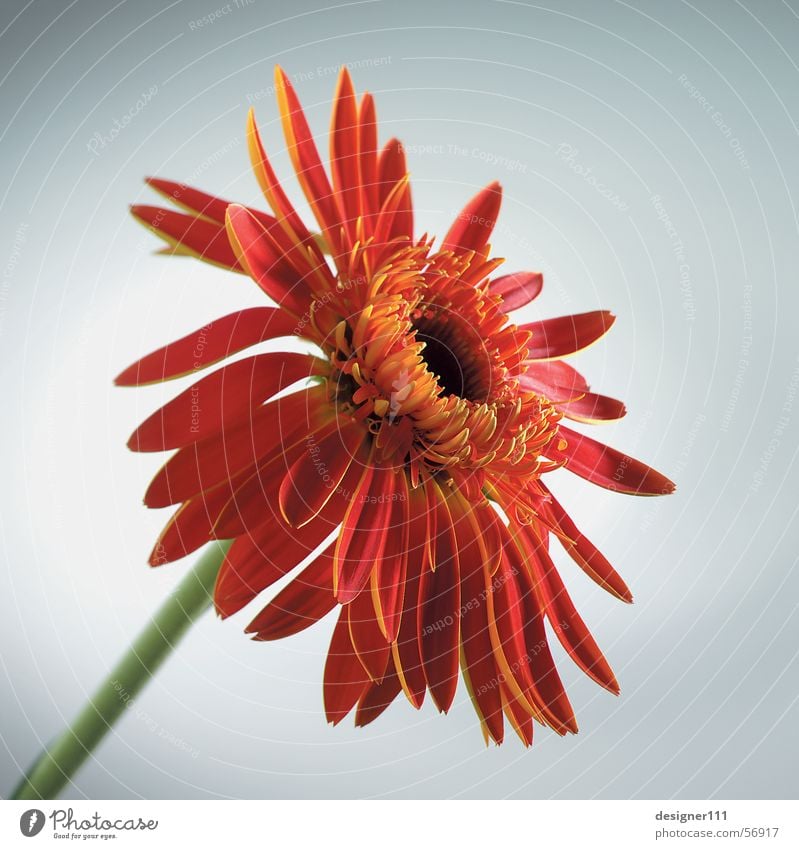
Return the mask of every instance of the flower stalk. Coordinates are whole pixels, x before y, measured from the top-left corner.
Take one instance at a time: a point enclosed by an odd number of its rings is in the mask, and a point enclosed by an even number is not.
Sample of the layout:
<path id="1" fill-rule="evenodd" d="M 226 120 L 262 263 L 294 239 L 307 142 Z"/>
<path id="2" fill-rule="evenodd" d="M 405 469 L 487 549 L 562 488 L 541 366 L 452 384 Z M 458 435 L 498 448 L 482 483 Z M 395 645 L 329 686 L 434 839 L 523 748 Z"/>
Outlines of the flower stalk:
<path id="1" fill-rule="evenodd" d="M 13 799 L 54 799 L 72 779 L 82 764 L 96 748 L 114 724 L 143 689 L 194 622 L 211 606 L 214 583 L 230 542 L 215 543 L 206 550 L 169 598 L 160 607 L 72 723 L 39 757 L 12 795 Z"/>

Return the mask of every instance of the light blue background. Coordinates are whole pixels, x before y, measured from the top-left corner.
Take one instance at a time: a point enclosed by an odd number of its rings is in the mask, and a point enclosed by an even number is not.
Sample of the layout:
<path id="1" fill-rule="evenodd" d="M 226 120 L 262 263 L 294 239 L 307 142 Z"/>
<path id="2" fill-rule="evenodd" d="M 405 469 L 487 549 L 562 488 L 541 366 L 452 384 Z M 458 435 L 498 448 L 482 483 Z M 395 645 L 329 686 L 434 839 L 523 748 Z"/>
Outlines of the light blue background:
<path id="1" fill-rule="evenodd" d="M 159 459 L 127 453 L 124 444 L 134 426 L 175 389 L 114 390 L 111 378 L 134 358 L 218 316 L 262 300 L 249 281 L 193 262 L 152 256 L 156 241 L 126 215 L 126 204 L 155 198 L 140 182 L 145 173 L 180 179 L 244 202 L 259 203 L 243 135 L 247 107 L 254 103 L 268 147 L 292 188 L 270 88 L 275 61 L 294 77 L 314 128 L 324 137 L 337 65 L 353 62 L 356 86 L 376 93 L 383 140 L 396 133 L 407 143 L 420 226 L 440 235 L 468 196 L 495 178 L 507 192 L 494 247 L 510 269 L 543 269 L 546 289 L 530 317 L 609 308 L 619 316 L 611 335 L 576 360 L 598 390 L 626 399 L 630 416 L 601 435 L 675 478 L 679 493 L 665 500 L 629 499 L 562 478 L 557 489 L 579 523 L 627 577 L 637 600 L 630 608 L 605 595 L 564 558 L 559 561 L 569 587 L 621 680 L 620 699 L 599 690 L 563 657 L 560 662 L 582 732 L 564 740 L 541 728 L 530 752 L 513 740 L 486 750 L 463 686 L 448 717 L 398 701 L 379 722 L 364 730 L 325 726 L 320 679 L 332 621 L 278 644 L 253 644 L 242 634 L 250 610 L 222 624 L 210 615 L 198 625 L 77 778 L 70 797 L 431 797 L 610 798 L 795 797 L 797 792 L 797 452 L 799 428 L 797 68 L 799 19 L 796 2 L 441 2 L 240 2 L 208 25 L 196 21 L 223 8 L 218 1 L 4 4 L 0 16 L 0 270 L 1 504 L 0 547 L 0 792 L 7 793 L 40 747 L 64 725 L 186 568 L 184 563 L 150 571 L 144 561 L 166 514 L 145 511 L 140 498 Z"/>

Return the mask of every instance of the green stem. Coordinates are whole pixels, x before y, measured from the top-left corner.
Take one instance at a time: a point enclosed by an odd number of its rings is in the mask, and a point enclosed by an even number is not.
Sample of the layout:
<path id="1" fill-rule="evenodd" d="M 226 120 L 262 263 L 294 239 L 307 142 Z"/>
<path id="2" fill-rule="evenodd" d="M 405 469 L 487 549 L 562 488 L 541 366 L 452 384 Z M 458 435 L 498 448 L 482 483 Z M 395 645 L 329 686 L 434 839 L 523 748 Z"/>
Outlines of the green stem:
<path id="1" fill-rule="evenodd" d="M 168 599 L 161 606 L 71 725 L 39 757 L 12 795 L 12 799 L 54 799 L 75 774 L 131 702 L 140 693 L 157 669 L 169 655 L 193 622 L 211 606 L 213 587 L 222 561 L 230 543 L 224 542 L 210 546 Z"/>

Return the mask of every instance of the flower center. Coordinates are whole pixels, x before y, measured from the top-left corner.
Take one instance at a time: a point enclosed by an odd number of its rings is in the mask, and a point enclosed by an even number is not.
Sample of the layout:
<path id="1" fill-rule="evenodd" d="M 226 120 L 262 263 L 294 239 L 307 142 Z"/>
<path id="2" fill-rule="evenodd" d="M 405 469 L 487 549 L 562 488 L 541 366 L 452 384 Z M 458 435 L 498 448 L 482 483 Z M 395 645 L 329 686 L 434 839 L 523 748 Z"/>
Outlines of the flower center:
<path id="1" fill-rule="evenodd" d="M 423 309 L 418 311 L 422 315 L 413 322 L 416 342 L 425 343 L 421 355 L 429 371 L 435 376 L 444 396 L 456 396 L 475 403 L 484 403 L 490 399 L 492 384 L 492 367 L 484 343 L 476 329 L 456 313 Z"/>

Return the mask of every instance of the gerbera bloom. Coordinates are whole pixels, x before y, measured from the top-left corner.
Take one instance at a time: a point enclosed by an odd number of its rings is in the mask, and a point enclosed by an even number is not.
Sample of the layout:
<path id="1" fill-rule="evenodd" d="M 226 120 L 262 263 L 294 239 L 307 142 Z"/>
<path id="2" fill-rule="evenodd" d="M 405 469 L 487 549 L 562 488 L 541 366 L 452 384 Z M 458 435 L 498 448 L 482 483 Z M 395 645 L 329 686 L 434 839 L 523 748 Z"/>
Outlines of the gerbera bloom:
<path id="1" fill-rule="evenodd" d="M 502 188 L 494 182 L 468 202 L 440 243 L 415 231 L 410 186 L 402 145 L 394 138 L 379 148 L 373 98 L 357 99 L 348 72 L 341 72 L 333 105 L 329 170 L 325 169 L 290 80 L 277 68 L 276 89 L 288 152 L 320 231 L 310 230 L 291 204 L 268 159 L 251 111 L 247 131 L 251 163 L 272 215 L 162 179 L 147 181 L 183 211 L 140 205 L 132 213 L 168 243 L 167 253 L 188 254 L 250 277 L 276 305 L 236 311 L 138 361 L 116 378 L 119 385 L 141 385 L 196 373 L 265 340 L 297 336 L 312 344 L 313 353 L 259 353 L 221 366 L 153 414 L 131 435 L 133 451 L 175 451 L 148 488 L 144 502 L 151 507 L 179 506 L 154 546 L 153 565 L 179 559 L 212 539 L 233 540 L 217 579 L 214 605 L 223 618 L 233 614 L 303 562 L 304 567 L 246 628 L 259 641 L 296 634 L 336 608 L 337 620 L 324 672 L 324 701 L 327 719 L 336 724 L 355 707 L 358 726 L 371 722 L 401 693 L 418 709 L 427 691 L 440 712 L 451 708 L 460 671 L 488 740 L 503 741 L 503 715 L 528 746 L 536 720 L 562 734 L 578 728 L 548 646 L 546 621 L 577 665 L 602 687 L 618 693 L 617 679 L 570 600 L 548 550 L 552 537 L 599 586 L 629 603 L 631 592 L 606 559 L 578 529 L 545 482 L 546 474 L 560 466 L 599 486 L 625 493 L 652 495 L 671 492 L 674 485 L 653 469 L 572 429 L 564 420 L 588 423 L 621 418 L 623 403 L 591 392 L 585 379 L 562 359 L 597 341 L 614 321 L 605 310 L 517 325 L 507 315 L 539 295 L 543 277 L 530 271 L 496 276 L 501 259 L 492 258 L 488 242 L 500 208 Z"/>

